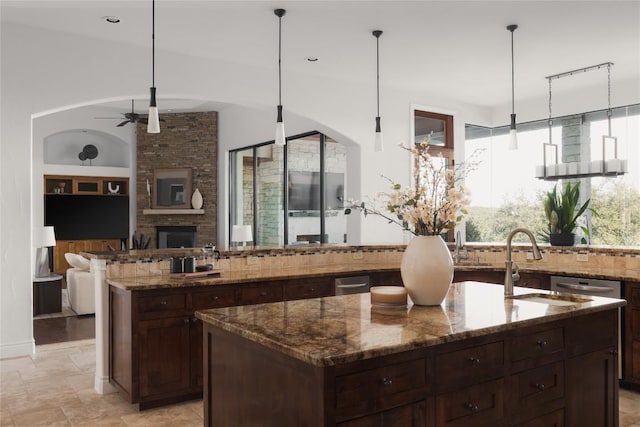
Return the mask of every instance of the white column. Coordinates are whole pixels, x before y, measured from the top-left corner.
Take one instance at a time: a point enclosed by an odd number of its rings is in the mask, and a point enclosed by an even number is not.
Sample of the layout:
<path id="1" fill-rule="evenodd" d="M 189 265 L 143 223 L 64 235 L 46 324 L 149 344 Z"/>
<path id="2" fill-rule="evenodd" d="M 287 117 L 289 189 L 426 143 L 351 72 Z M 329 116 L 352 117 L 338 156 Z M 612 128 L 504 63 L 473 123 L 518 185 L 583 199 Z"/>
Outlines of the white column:
<path id="1" fill-rule="evenodd" d="M 113 393 L 117 391 L 109 382 L 109 296 L 108 285 L 106 282 L 106 260 L 93 258 L 91 261 L 91 270 L 94 274 L 95 298 L 95 334 L 96 356 L 95 389 L 98 394 L 104 394 Z"/>

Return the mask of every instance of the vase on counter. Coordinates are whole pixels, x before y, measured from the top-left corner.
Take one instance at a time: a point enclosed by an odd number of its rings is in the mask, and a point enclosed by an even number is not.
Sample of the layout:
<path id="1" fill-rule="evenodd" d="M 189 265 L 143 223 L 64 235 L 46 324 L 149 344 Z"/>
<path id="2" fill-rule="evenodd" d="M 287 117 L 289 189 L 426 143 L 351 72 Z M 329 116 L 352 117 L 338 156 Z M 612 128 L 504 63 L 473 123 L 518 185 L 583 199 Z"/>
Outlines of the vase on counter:
<path id="1" fill-rule="evenodd" d="M 401 274 L 403 283 L 413 303 L 417 305 L 440 305 L 445 297 L 453 280 L 454 264 L 450 251 L 440 236 L 415 236 L 406 247 L 401 262 Z"/>
<path id="2" fill-rule="evenodd" d="M 196 188 L 191 198 L 191 202 L 193 209 L 201 209 L 203 204 L 203 198 L 198 188 Z"/>
<path id="3" fill-rule="evenodd" d="M 574 246 L 575 242 L 575 233 L 567 233 L 553 234 L 553 233 L 549 235 L 549 241 L 551 245 L 556 246 Z"/>

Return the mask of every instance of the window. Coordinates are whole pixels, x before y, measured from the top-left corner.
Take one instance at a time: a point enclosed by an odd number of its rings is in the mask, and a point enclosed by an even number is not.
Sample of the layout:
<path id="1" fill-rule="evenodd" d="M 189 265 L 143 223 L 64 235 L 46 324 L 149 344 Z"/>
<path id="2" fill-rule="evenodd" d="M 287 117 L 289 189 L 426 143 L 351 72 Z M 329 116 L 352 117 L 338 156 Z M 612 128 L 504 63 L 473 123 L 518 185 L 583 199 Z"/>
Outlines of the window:
<path id="1" fill-rule="evenodd" d="M 537 232 L 547 228 L 542 206 L 542 195 L 557 183 L 561 185 L 564 181 L 545 181 L 535 178 L 535 166 L 543 164 L 543 144 L 549 142 L 549 132 L 547 119 L 518 125 L 519 150 L 508 151 L 508 127 L 488 128 L 472 125 L 466 125 L 465 152 L 470 155 L 476 148 L 484 148 L 479 168 L 467 177 L 467 184 L 473 196 L 466 225 L 466 240 L 470 242 L 504 242 L 509 231 L 517 227 L 525 227 Z M 618 158 L 626 159 L 628 163 L 627 174 L 613 178 L 596 177 L 580 179 L 581 197 L 585 200 L 591 197 L 591 205 L 600 215 L 584 218 L 591 230 L 590 244 L 635 246 L 640 244 L 640 150 L 637 143 L 640 139 L 640 105 L 615 108 L 612 115 L 612 135 L 618 137 Z M 559 159 L 565 161 L 578 153 L 581 161 L 602 160 L 602 135 L 607 133 L 606 111 L 598 111 L 553 119 L 552 142 L 559 145 Z M 579 145 L 564 143 L 571 138 L 579 138 Z M 515 235 L 516 239 L 524 242 L 527 236 Z"/>
<path id="2" fill-rule="evenodd" d="M 282 147 L 269 143 L 232 151 L 230 155 L 231 226 L 238 224 L 252 224 L 255 245 L 305 244 L 312 243 L 341 243 L 346 241 L 346 220 L 343 207 L 343 200 L 347 177 L 346 147 L 318 131 L 287 138 L 287 145 Z"/>

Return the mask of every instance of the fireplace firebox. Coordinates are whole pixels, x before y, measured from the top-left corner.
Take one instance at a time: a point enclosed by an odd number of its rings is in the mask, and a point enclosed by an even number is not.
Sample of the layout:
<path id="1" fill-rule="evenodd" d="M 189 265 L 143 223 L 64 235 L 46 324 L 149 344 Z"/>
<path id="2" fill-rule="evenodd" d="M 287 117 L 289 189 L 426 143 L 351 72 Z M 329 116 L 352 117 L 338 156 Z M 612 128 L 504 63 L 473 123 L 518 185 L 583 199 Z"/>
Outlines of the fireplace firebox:
<path id="1" fill-rule="evenodd" d="M 197 226 L 156 226 L 158 249 L 171 248 L 192 248 L 196 246 L 197 234 Z"/>

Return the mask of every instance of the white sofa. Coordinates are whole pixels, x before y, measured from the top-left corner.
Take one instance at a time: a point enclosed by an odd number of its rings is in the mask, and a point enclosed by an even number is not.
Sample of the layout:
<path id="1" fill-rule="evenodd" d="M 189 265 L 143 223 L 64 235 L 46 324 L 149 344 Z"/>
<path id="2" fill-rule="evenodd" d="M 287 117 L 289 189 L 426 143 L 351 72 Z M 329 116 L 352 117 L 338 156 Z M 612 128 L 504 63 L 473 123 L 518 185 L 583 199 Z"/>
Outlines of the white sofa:
<path id="1" fill-rule="evenodd" d="M 95 295 L 94 274 L 90 270 L 90 265 L 89 260 L 76 254 L 66 253 L 65 257 L 68 263 L 74 266 L 66 270 L 66 274 L 67 292 L 71 309 L 78 315 L 95 314 Z"/>
<path id="2" fill-rule="evenodd" d="M 95 313 L 95 302 L 94 298 L 95 294 L 94 278 L 94 274 L 90 271 L 83 270 L 78 268 L 71 268 L 66 270 L 67 292 L 71 309 L 78 315 L 91 314 Z"/>

